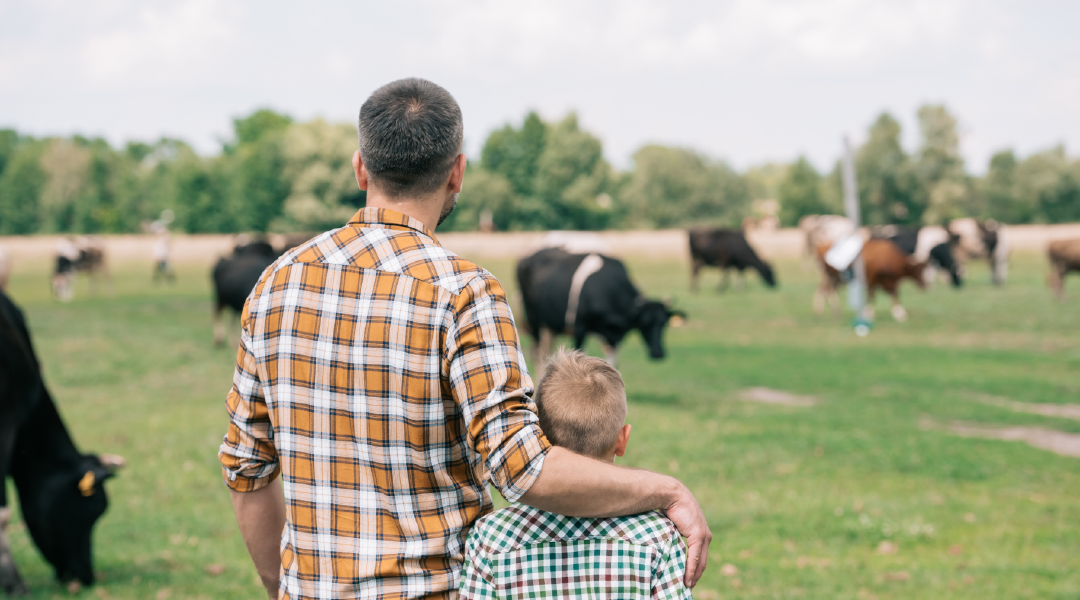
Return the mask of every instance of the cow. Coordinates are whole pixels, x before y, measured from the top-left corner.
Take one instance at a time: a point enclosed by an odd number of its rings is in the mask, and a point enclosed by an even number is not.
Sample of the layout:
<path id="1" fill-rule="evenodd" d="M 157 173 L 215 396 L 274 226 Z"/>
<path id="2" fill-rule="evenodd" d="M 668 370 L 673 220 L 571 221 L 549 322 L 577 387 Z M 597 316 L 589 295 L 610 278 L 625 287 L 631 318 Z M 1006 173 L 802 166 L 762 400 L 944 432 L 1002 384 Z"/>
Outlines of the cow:
<path id="1" fill-rule="evenodd" d="M 907 320 L 907 312 L 900 303 L 898 292 L 899 281 L 907 277 L 914 280 L 921 290 L 925 288 L 924 270 L 927 262 L 919 262 L 908 256 L 892 241 L 885 239 L 869 239 L 863 246 L 861 253 L 866 273 L 867 287 L 867 297 L 866 316 L 873 319 L 875 293 L 877 288 L 881 288 L 892 297 L 892 314 L 895 320 L 902 322 Z M 823 272 L 822 280 L 814 299 L 814 312 L 819 313 L 823 311 L 825 299 L 831 297 L 835 302 L 834 309 L 839 311 L 839 301 L 837 290 L 849 278 L 826 262 L 824 257 L 832 244 L 822 244 L 816 253 Z"/>
<path id="2" fill-rule="evenodd" d="M 953 287 L 962 287 L 962 280 L 959 263 L 955 260 L 954 250 L 959 238 L 941 226 L 933 226 L 906 228 L 890 225 L 872 228 L 872 237 L 891 240 L 903 252 L 917 261 L 927 263 L 924 273 L 927 284 L 931 284 L 936 278 L 938 268 L 948 273 Z"/>
<path id="3" fill-rule="evenodd" d="M 96 291 L 103 279 L 107 285 L 111 280 L 107 262 L 104 243 L 100 238 L 88 236 L 61 240 L 57 247 L 52 285 L 54 296 L 62 301 L 70 301 L 74 296 L 74 281 L 77 273 L 86 273 L 90 279 L 92 288 Z"/>
<path id="4" fill-rule="evenodd" d="M 745 268 L 752 268 L 757 270 L 765 283 L 770 287 L 776 287 L 776 279 L 771 266 L 761 260 L 747 241 L 745 235 L 740 231 L 725 229 L 708 229 L 693 229 L 688 232 L 689 244 L 692 262 L 691 281 L 691 290 L 697 291 L 700 270 L 705 266 L 721 268 L 723 275 L 718 290 L 723 291 L 728 287 L 730 269 L 737 269 L 743 288 L 745 284 Z"/>
<path id="5" fill-rule="evenodd" d="M 12 559 L 5 529 L 11 516 L 4 483 L 8 474 L 13 478 L 23 517 L 32 540 L 53 568 L 56 578 L 63 583 L 70 582 L 69 590 L 93 583 L 91 536 L 93 526 L 106 510 L 108 501 L 103 484 L 124 462 L 118 456 L 81 454 L 74 444 L 43 381 L 22 311 L 0 291 L 0 593 L 25 596 L 28 592 Z"/>
<path id="6" fill-rule="evenodd" d="M 227 337 L 222 312 L 227 308 L 232 308 L 234 319 L 238 320 L 248 296 L 259 280 L 264 270 L 276 261 L 282 253 L 267 242 L 259 240 L 235 246 L 231 256 L 221 257 L 212 269 L 212 279 L 215 297 L 213 323 L 215 346 L 224 346 Z"/>
<path id="7" fill-rule="evenodd" d="M 823 244 L 832 244 L 841 238 L 854 232 L 854 228 L 850 219 L 839 215 L 807 215 L 799 219 L 798 228 L 803 233 L 805 242 L 804 247 L 805 256 L 816 263 L 818 248 Z"/>
<path id="8" fill-rule="evenodd" d="M 664 358 L 663 329 L 671 319 L 686 319 L 685 313 L 671 309 L 668 303 L 645 298 L 632 283 L 622 261 L 600 254 L 571 254 L 560 248 L 545 248 L 519 261 L 516 271 L 518 284 L 521 291 L 526 327 L 533 340 L 533 364 L 542 369 L 541 359 L 550 354 L 554 336 L 560 334 L 573 336 L 575 348 L 581 349 L 588 334 L 592 332 L 601 338 L 607 362 L 615 366 L 617 359 L 617 346 L 630 331 L 638 329 L 647 345 L 650 358 L 656 360 Z M 542 372 L 537 374 L 537 382 L 542 376 Z"/>
<path id="9" fill-rule="evenodd" d="M 955 255 L 958 262 L 961 275 L 966 274 L 966 262 L 970 259 L 985 259 L 989 262 L 992 283 L 999 286 L 1005 283 L 1008 272 L 1008 261 L 1010 249 L 1007 227 L 991 219 L 982 221 L 971 218 L 952 219 L 947 226 L 947 230 L 957 238 Z"/>
<path id="10" fill-rule="evenodd" d="M 1064 276 L 1070 272 L 1080 272 L 1080 238 L 1075 239 L 1052 241 L 1048 247 L 1048 255 L 1051 269 L 1048 279 L 1049 286 L 1059 299 L 1064 298 Z"/>

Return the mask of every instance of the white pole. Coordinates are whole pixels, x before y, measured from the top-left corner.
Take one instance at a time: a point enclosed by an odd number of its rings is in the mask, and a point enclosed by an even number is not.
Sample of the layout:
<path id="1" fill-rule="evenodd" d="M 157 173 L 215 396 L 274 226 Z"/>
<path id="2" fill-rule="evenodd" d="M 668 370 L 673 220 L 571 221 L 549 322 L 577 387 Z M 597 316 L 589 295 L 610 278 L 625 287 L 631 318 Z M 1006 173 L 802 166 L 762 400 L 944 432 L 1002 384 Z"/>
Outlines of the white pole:
<path id="1" fill-rule="evenodd" d="M 842 167 L 845 212 L 851 222 L 855 233 L 860 234 L 861 222 L 857 192 L 856 179 L 852 147 L 848 137 L 844 136 L 843 140 L 844 148 L 844 155 Z M 869 332 L 869 324 L 864 315 L 866 286 L 866 274 L 861 252 L 853 264 L 855 279 L 849 287 L 849 305 L 856 314 L 854 325 L 856 332 L 861 336 Z"/>

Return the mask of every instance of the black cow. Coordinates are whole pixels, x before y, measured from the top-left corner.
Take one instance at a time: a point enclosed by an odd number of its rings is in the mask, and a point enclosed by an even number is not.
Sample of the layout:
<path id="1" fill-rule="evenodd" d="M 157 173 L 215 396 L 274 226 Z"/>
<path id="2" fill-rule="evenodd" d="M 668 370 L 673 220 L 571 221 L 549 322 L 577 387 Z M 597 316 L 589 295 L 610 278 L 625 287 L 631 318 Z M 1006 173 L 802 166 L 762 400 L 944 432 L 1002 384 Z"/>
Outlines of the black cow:
<path id="1" fill-rule="evenodd" d="M 722 291 L 726 289 L 729 283 L 729 269 L 736 269 L 745 286 L 745 268 L 752 268 L 757 270 L 765 283 L 770 287 L 776 287 L 776 280 L 771 266 L 761 260 L 749 244 L 741 231 L 720 228 L 716 229 L 692 229 L 688 233 L 692 261 L 691 290 L 698 290 L 698 275 L 703 266 L 710 266 L 720 268 L 723 274 L 718 290 Z"/>
<path id="2" fill-rule="evenodd" d="M 662 359 L 665 355 L 662 340 L 663 329 L 672 317 L 685 318 L 685 313 L 673 310 L 665 303 L 645 298 L 632 283 L 624 266 L 619 260 L 598 254 L 571 254 L 560 248 L 545 248 L 520 261 L 517 267 L 517 280 L 522 292 L 526 326 L 534 341 L 534 365 L 540 368 L 539 359 L 550 354 L 553 335 L 564 334 L 573 336 L 575 348 L 580 350 L 588 333 L 595 333 L 602 338 L 607 361 L 614 366 L 618 345 L 630 330 L 639 330 L 648 347 L 651 359 Z"/>
<path id="3" fill-rule="evenodd" d="M 954 250 L 960 238 L 942 227 L 935 226 L 907 228 L 889 225 L 872 229 L 872 237 L 890 240 L 903 252 L 917 261 L 927 263 L 929 268 L 925 271 L 927 283 L 931 283 L 935 277 L 935 271 L 939 268 L 949 273 L 952 285 L 960 288 L 962 284 L 960 266 L 954 255 Z"/>
<path id="4" fill-rule="evenodd" d="M 225 342 L 226 333 L 222 315 L 225 308 L 232 308 L 235 319 L 238 319 L 247 298 L 259 280 L 265 269 L 275 262 L 282 253 L 276 250 L 266 241 L 257 241 L 235 247 L 231 256 L 221 258 L 213 268 L 212 277 L 215 295 L 214 322 L 214 341 L 216 346 L 222 346 Z"/>
<path id="5" fill-rule="evenodd" d="M 13 478 L 23 516 L 32 539 L 54 570 L 57 580 L 90 586 L 94 581 L 91 546 L 91 529 L 107 508 L 107 498 L 103 484 L 123 462 L 117 457 L 81 454 L 74 445 L 43 381 L 22 312 L 4 294 L 0 292 L 0 591 L 12 595 L 26 595 L 27 590 L 13 562 L 5 531 L 10 515 L 4 483 L 9 473 Z"/>

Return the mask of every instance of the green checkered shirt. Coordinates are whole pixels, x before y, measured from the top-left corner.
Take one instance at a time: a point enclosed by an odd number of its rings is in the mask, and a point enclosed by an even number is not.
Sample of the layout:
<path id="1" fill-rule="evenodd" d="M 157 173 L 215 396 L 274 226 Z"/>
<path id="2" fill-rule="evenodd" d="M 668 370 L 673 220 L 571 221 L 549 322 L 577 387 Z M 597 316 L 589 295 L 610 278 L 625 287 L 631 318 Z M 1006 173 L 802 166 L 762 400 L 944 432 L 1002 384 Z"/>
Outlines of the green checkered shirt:
<path id="1" fill-rule="evenodd" d="M 685 545 L 672 522 L 657 511 L 624 517 L 595 519 L 565 517 L 518 504 L 480 518 L 468 535 L 461 590 L 461 599 L 610 598 L 622 600 L 637 599 L 692 599 L 691 592 L 682 583 L 685 566 Z"/>

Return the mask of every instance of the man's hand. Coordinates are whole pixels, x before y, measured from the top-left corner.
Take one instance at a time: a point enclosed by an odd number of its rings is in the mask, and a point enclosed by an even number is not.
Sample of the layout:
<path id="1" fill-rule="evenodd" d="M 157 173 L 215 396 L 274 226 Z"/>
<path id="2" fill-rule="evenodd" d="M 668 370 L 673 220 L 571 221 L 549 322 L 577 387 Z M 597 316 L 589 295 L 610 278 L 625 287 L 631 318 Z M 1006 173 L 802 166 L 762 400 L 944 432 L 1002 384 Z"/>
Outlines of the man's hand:
<path id="1" fill-rule="evenodd" d="M 708 550 L 712 537 L 700 506 L 687 488 L 676 479 L 644 470 L 628 469 L 579 455 L 560 447 L 551 447 L 548 452 L 539 476 L 532 486 L 519 500 L 523 504 L 564 516 L 596 518 L 630 515 L 653 510 L 663 510 L 688 541 L 687 571 L 684 577 L 684 586 L 693 587 L 700 578 L 706 566 Z"/>
<path id="2" fill-rule="evenodd" d="M 675 500 L 664 509 L 667 516 L 676 526 L 681 534 L 687 539 L 688 548 L 687 559 L 687 568 L 684 578 L 684 585 L 691 588 L 695 586 L 705 570 L 712 534 L 705 519 L 703 512 L 695 498 L 683 484 L 676 482 L 679 488 L 675 493 Z"/>
<path id="3" fill-rule="evenodd" d="M 280 481 L 276 481 L 254 492 L 238 492 L 230 489 L 232 502 L 242 536 L 270 600 L 276 600 L 279 596 L 279 578 L 281 565 L 280 552 L 281 535 L 286 521 L 284 497 Z"/>

